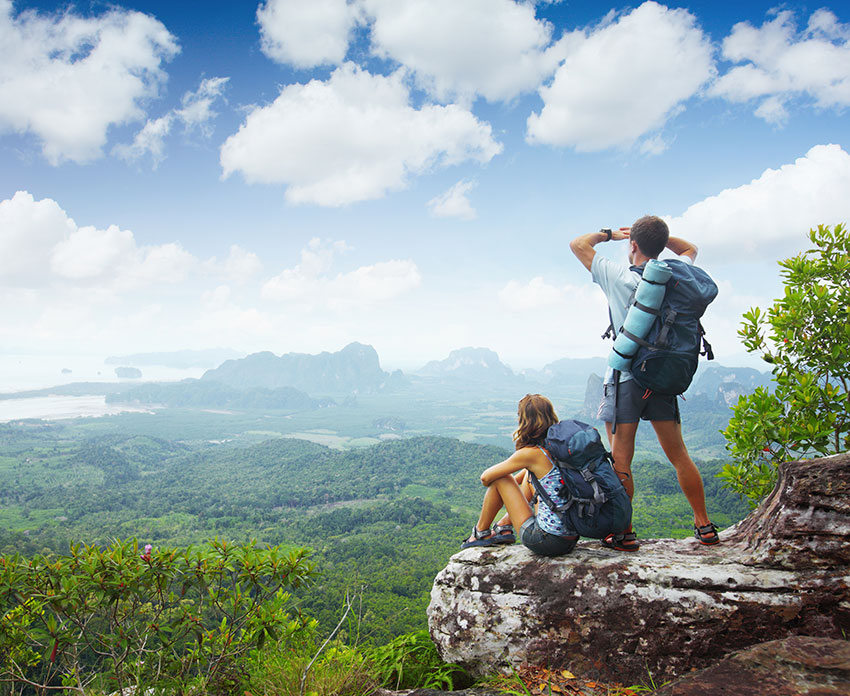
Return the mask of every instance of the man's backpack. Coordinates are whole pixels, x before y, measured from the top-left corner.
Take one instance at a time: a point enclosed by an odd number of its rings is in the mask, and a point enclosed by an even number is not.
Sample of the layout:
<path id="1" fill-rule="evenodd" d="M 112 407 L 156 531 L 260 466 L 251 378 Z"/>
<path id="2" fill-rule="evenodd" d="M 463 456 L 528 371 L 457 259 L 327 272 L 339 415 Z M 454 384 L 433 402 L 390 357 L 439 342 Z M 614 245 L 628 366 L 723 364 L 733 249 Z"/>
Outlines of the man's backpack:
<path id="1" fill-rule="evenodd" d="M 574 530 L 582 537 L 603 538 L 612 533 L 621 533 L 630 525 L 632 511 L 631 502 L 618 476 L 613 468 L 610 454 L 605 450 L 598 432 L 595 428 L 577 420 L 566 420 L 550 426 L 543 446 L 560 474 L 562 487 L 557 494 L 564 503 L 558 506 L 546 492 L 535 475 L 529 471 L 529 477 L 537 496 L 562 522 L 567 529 Z"/>
<path id="2" fill-rule="evenodd" d="M 700 268 L 677 259 L 664 260 L 673 273 L 667 282 L 664 297 L 656 318 L 644 339 L 636 341 L 639 345 L 632 359 L 631 374 L 636 383 L 642 387 L 656 393 L 675 396 L 684 393 L 690 385 L 697 367 L 699 355 L 704 355 L 711 361 L 714 357 L 700 320 L 707 307 L 716 297 L 718 288 L 708 274 Z M 642 267 L 632 267 L 635 271 L 642 274 Z"/>
<path id="3" fill-rule="evenodd" d="M 654 314 L 655 318 L 645 336 L 636 336 L 624 329 L 630 315 L 619 332 L 628 336 L 635 351 L 629 355 L 611 353 L 614 358 L 628 358 L 630 370 L 636 384 L 650 391 L 666 395 L 680 395 L 689 387 L 697 367 L 699 355 L 705 355 L 708 360 L 713 360 L 714 356 L 700 321 L 707 307 L 716 297 L 718 290 L 716 285 L 707 273 L 698 267 L 676 259 L 669 259 L 663 263 L 671 272 L 660 307 L 656 309 L 640 305 L 639 309 L 643 312 Z M 602 338 L 613 336 L 616 344 L 617 337 L 612 323 Z M 643 275 L 644 267 L 632 265 L 631 270 Z M 629 304 L 629 312 L 636 308 L 634 294 Z M 619 370 L 615 370 L 615 385 L 619 384 Z"/>

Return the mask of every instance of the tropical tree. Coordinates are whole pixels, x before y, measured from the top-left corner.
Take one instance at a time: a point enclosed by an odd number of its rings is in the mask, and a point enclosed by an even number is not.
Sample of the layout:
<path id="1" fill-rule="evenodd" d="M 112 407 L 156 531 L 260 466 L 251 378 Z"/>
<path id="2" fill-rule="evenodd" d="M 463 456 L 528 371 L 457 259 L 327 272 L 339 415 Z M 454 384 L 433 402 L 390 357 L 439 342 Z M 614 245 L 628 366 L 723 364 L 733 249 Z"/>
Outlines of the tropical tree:
<path id="1" fill-rule="evenodd" d="M 778 462 L 838 453 L 850 449 L 850 401 L 847 396 L 850 385 L 850 236 L 844 224 L 837 224 L 832 228 L 822 225 L 807 234 L 814 247 L 798 255 L 779 262 L 785 288 L 783 294 L 766 312 L 756 307 L 745 313 L 739 333 L 748 352 L 761 353 L 763 360 L 772 366 L 774 386 L 757 388 L 754 393 L 740 397 L 724 434 L 733 460 L 720 474 L 726 485 L 748 499 L 753 506 L 773 489 Z"/>

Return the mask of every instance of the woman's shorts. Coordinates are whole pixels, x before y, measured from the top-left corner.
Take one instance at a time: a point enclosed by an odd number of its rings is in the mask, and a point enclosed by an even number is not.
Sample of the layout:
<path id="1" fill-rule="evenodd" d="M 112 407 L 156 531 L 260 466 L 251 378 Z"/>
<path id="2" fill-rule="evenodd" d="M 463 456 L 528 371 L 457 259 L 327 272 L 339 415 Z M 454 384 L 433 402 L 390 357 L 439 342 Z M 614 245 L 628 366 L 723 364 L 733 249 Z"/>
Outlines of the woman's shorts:
<path id="1" fill-rule="evenodd" d="M 539 527 L 536 516 L 531 516 L 523 523 L 520 529 L 520 541 L 528 548 L 539 555 L 548 556 L 558 556 L 570 553 L 576 545 L 579 537 L 563 537 L 546 532 Z"/>

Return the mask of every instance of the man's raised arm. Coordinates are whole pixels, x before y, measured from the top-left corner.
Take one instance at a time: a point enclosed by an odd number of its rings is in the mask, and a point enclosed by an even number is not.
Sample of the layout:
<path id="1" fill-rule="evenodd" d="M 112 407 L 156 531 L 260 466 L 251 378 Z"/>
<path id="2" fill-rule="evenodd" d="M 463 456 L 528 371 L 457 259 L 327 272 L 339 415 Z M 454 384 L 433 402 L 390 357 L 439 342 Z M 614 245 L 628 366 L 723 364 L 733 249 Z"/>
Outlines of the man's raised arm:
<path id="1" fill-rule="evenodd" d="M 626 227 L 615 230 L 602 230 L 577 237 L 570 242 L 570 248 L 573 253 L 585 267 L 587 270 L 591 270 L 592 261 L 596 253 L 594 249 L 595 245 L 607 241 L 628 239 L 630 228 Z"/>
<path id="2" fill-rule="evenodd" d="M 675 254 L 681 256 L 687 256 L 693 261 L 695 260 L 698 252 L 697 246 L 683 239 L 671 236 L 668 240 L 666 247 Z"/>

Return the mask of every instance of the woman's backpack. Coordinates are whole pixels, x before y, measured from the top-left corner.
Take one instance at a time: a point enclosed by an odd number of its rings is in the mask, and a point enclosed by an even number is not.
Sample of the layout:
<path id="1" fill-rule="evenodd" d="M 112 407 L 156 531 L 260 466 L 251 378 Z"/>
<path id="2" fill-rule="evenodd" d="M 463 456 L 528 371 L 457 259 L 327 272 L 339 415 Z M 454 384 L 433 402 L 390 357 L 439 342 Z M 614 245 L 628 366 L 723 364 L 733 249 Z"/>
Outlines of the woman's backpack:
<path id="1" fill-rule="evenodd" d="M 593 427 L 577 420 L 566 420 L 550 426 L 543 446 L 560 473 L 562 486 L 557 495 L 565 502 L 557 506 L 543 488 L 535 475 L 531 471 L 529 477 L 537 496 L 555 514 L 560 518 L 567 529 L 575 530 L 581 537 L 602 538 L 613 533 L 620 533 L 627 529 L 631 521 L 632 509 L 631 502 L 612 464 L 613 460 L 602 444 L 598 431 Z"/>

